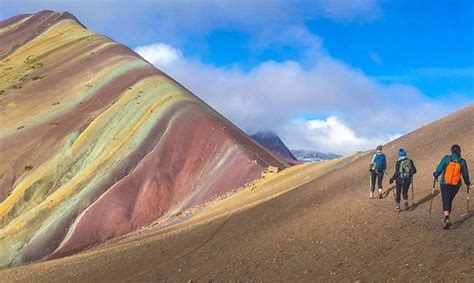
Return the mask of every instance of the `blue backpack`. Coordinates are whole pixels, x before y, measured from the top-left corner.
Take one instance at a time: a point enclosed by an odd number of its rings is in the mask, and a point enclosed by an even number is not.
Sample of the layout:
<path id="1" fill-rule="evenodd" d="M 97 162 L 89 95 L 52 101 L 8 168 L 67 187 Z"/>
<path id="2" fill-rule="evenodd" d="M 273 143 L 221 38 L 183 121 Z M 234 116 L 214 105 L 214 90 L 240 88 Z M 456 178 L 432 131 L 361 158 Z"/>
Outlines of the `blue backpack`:
<path id="1" fill-rule="evenodd" d="M 385 162 L 385 155 L 382 153 L 376 153 L 376 155 L 374 161 L 375 169 L 379 170 L 377 171 L 381 171 L 385 170 L 386 167 Z"/>

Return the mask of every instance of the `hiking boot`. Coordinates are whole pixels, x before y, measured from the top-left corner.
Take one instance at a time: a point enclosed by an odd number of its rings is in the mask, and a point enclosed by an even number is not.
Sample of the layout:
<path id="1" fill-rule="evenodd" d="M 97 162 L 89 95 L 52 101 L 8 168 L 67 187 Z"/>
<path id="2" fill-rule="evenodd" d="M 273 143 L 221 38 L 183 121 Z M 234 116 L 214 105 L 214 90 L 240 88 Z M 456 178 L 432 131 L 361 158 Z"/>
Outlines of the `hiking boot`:
<path id="1" fill-rule="evenodd" d="M 450 225 L 451 227 L 451 222 L 449 218 L 445 218 L 443 222 L 443 229 L 449 230 Z"/>
<path id="2" fill-rule="evenodd" d="M 383 196 L 382 192 L 379 192 L 379 199 L 382 199 L 383 197 Z"/>
<path id="3" fill-rule="evenodd" d="M 396 206 L 395 209 L 396 212 L 400 212 L 400 206 Z"/>
<path id="4" fill-rule="evenodd" d="M 373 199 L 374 197 L 373 196 L 373 192 L 370 192 L 369 199 Z"/>

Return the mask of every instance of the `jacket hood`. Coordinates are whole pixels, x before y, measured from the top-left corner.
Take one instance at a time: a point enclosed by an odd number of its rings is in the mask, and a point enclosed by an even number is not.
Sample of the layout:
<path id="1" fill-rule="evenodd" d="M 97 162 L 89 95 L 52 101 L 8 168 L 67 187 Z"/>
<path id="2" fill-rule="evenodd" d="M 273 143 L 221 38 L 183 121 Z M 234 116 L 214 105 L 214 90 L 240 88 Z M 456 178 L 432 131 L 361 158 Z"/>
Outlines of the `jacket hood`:
<path id="1" fill-rule="evenodd" d="M 460 161 L 461 159 L 461 155 L 457 153 L 452 153 L 450 156 L 451 159 L 456 161 Z"/>

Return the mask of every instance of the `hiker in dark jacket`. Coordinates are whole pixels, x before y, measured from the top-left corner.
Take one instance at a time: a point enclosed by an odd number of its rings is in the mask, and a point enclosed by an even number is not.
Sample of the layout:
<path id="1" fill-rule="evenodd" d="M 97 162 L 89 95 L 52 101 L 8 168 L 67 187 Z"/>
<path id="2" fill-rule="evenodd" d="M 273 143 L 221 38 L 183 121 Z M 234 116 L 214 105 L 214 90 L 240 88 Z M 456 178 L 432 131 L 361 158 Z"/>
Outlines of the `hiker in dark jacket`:
<path id="1" fill-rule="evenodd" d="M 386 169 L 386 159 L 385 155 L 382 151 L 383 147 L 384 146 L 381 145 L 377 146 L 376 151 L 372 157 L 369 169 L 371 178 L 371 182 L 370 193 L 369 198 L 373 199 L 373 194 L 375 190 L 375 184 L 377 183 L 378 187 L 379 195 L 380 200 L 382 197 L 382 184 L 384 173 Z"/>
<path id="2" fill-rule="evenodd" d="M 404 206 L 407 211 L 409 209 L 408 200 L 408 191 L 413 179 L 413 176 L 417 171 L 413 161 L 410 159 L 408 159 L 406 151 L 400 147 L 398 155 L 399 157 L 396 163 L 396 170 L 394 174 L 390 180 L 390 185 L 396 180 L 396 196 L 395 200 L 396 202 L 396 206 L 395 210 L 400 212 L 400 202 L 401 198 L 400 195 L 402 194 L 404 201 Z"/>
<path id="3" fill-rule="evenodd" d="M 449 229 L 451 223 L 449 218 L 452 207 L 452 203 L 462 184 L 461 175 L 469 193 L 470 187 L 470 182 L 467 163 L 461 156 L 461 149 L 459 145 L 452 145 L 451 150 L 452 154 L 444 156 L 437 167 L 433 175 L 436 180 L 441 175 L 441 186 L 442 204 L 444 213 L 443 226 L 444 229 Z"/>

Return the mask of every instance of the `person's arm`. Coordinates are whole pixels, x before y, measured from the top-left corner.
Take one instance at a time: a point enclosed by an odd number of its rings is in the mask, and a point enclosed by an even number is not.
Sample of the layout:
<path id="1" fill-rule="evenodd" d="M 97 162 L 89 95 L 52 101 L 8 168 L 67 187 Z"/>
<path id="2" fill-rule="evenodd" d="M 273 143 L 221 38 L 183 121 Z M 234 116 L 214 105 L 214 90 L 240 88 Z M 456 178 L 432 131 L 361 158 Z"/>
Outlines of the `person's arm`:
<path id="1" fill-rule="evenodd" d="M 470 187 L 471 183 L 470 184 L 469 172 L 467 164 L 467 162 L 463 159 L 461 162 L 462 174 L 463 180 L 464 178 L 464 184 L 465 182 L 466 186 Z"/>
<path id="2" fill-rule="evenodd" d="M 376 154 L 375 153 L 372 157 L 371 161 L 369 165 L 369 171 L 372 171 L 373 165 L 375 161 Z"/>
<path id="3" fill-rule="evenodd" d="M 390 183 L 394 183 L 393 182 L 398 176 L 399 175 L 400 161 L 397 161 L 396 164 L 396 168 L 395 172 L 390 180 Z"/>
<path id="4" fill-rule="evenodd" d="M 412 174 L 416 174 L 417 172 L 417 170 L 414 164 L 413 160 L 409 160 L 411 161 L 412 169 Z"/>
<path id="5" fill-rule="evenodd" d="M 444 171 L 448 163 L 449 156 L 444 156 L 438 165 L 435 172 L 433 174 L 435 178 L 438 178 Z"/>

